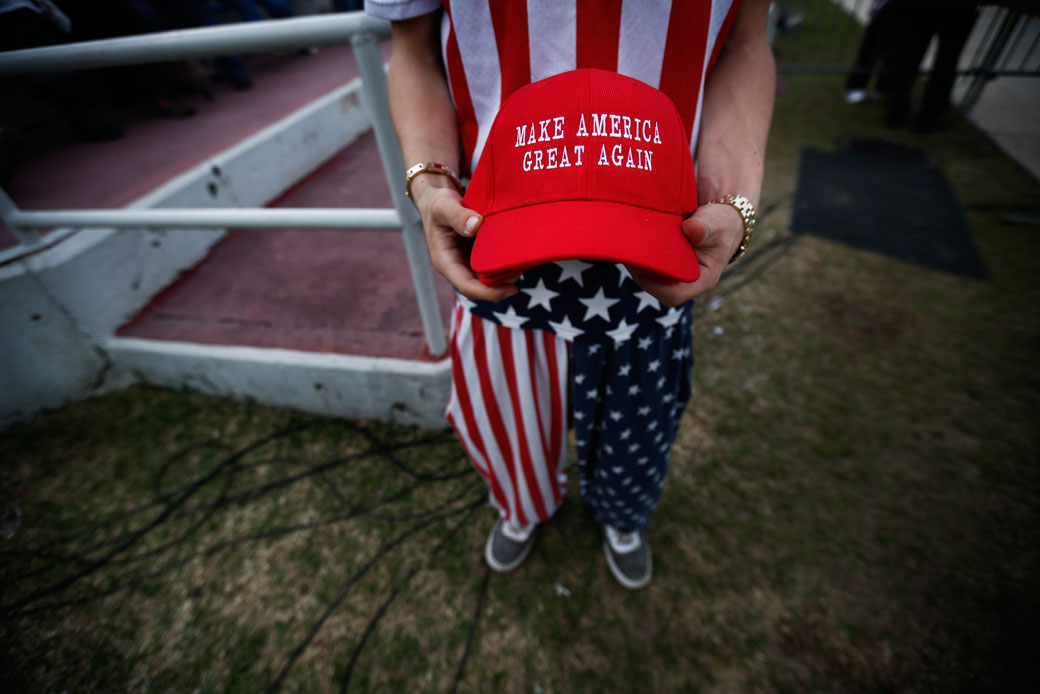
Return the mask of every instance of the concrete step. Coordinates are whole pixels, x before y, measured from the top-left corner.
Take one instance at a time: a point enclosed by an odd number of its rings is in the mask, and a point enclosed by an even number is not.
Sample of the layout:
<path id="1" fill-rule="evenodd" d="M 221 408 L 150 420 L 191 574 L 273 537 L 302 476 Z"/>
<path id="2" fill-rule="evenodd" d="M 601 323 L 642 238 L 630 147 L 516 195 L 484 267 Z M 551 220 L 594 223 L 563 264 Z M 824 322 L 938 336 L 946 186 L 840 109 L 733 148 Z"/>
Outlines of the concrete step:
<path id="1" fill-rule="evenodd" d="M 145 382 L 172 387 L 188 387 L 211 394 L 256 400 L 326 414 L 384 419 L 433 427 L 442 426 L 448 386 L 448 361 L 428 351 L 399 231 L 339 231 L 286 229 L 233 231 L 197 265 L 174 282 L 117 331 L 108 346 L 117 363 Z M 373 133 L 368 132 L 274 202 L 273 207 L 387 207 L 392 206 Z M 435 285 L 442 317 L 446 322 L 452 298 L 451 287 L 438 276 Z"/>

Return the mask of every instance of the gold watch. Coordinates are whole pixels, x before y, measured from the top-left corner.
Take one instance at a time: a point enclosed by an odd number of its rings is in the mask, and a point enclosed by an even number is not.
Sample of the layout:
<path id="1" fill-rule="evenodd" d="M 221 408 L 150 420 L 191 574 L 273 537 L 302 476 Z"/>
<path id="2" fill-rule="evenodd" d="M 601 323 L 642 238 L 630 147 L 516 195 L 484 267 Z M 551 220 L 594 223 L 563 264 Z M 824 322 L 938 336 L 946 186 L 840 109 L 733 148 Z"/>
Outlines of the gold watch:
<path id="1" fill-rule="evenodd" d="M 741 216 L 743 223 L 744 231 L 743 238 L 737 250 L 729 261 L 731 263 L 743 256 L 747 251 L 756 222 L 756 209 L 746 196 L 740 195 L 728 195 L 710 202 L 707 204 L 727 204 L 733 207 Z"/>

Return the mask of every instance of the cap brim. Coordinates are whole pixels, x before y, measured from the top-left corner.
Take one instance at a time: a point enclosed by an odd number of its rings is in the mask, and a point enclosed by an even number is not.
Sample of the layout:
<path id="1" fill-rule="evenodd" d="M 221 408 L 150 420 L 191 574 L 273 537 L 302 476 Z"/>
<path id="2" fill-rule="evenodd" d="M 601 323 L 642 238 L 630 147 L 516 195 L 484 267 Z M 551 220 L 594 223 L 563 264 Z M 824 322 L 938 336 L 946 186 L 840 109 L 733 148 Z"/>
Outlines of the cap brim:
<path id="1" fill-rule="evenodd" d="M 692 282 L 700 276 L 699 262 L 693 248 L 681 230 L 682 216 L 614 202 L 581 200 L 547 203 L 508 210 L 486 217 L 478 231 L 470 260 L 472 267 L 486 283 L 495 284 L 527 268 L 549 262 L 574 259 L 611 261 L 634 265 L 664 280 Z"/>

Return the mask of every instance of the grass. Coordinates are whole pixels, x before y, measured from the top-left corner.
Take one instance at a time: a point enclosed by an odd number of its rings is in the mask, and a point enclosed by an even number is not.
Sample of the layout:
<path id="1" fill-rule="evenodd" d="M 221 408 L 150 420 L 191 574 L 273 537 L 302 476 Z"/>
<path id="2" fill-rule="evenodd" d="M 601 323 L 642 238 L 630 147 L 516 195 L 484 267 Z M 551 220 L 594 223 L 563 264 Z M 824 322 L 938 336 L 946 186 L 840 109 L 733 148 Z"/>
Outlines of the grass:
<path id="1" fill-rule="evenodd" d="M 149 692 L 403 692 L 1004 692 L 1036 690 L 1039 660 L 1040 478 L 1036 413 L 1040 404 L 1039 240 L 1029 227 L 1004 225 L 1001 216 L 1040 199 L 1040 186 L 966 123 L 931 137 L 883 130 L 879 104 L 843 105 L 840 78 L 784 78 L 770 144 L 758 250 L 716 290 L 721 306 L 697 305 L 695 394 L 680 434 L 661 506 L 651 524 L 656 579 L 644 592 L 624 592 L 607 573 L 596 526 L 580 508 L 577 483 L 522 568 L 510 576 L 488 575 L 480 556 L 490 516 L 482 489 L 451 436 L 367 422 L 348 422 L 140 387 L 85 401 L 0 433 L 5 538 L 0 543 L 0 627 L 6 691 Z M 991 279 L 980 281 L 948 275 L 810 237 L 791 242 L 788 226 L 801 147 L 826 148 L 853 134 L 897 139 L 924 148 L 948 174 L 964 204 Z"/>
<path id="2" fill-rule="evenodd" d="M 778 64 L 787 68 L 801 69 L 810 66 L 825 66 L 834 71 L 839 71 L 853 64 L 863 28 L 850 14 L 842 10 L 836 3 L 819 0 L 790 0 L 782 4 L 791 19 L 798 22 L 789 33 L 777 35 L 774 41 L 774 52 Z M 856 4 L 864 4 L 862 0 Z"/>

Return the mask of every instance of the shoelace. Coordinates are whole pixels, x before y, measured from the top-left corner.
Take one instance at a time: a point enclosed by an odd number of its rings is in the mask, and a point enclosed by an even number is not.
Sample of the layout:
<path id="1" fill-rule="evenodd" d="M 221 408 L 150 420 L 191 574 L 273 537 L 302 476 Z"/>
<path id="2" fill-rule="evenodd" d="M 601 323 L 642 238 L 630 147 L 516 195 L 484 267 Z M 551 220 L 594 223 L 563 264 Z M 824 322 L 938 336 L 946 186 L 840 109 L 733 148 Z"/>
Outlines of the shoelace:
<path id="1" fill-rule="evenodd" d="M 529 526 L 525 528 L 520 528 L 507 523 L 503 523 L 502 532 L 505 537 L 515 542 L 526 542 L 533 530 L 533 526 Z"/>
<path id="2" fill-rule="evenodd" d="M 626 553 L 634 550 L 638 548 L 641 542 L 638 532 L 621 533 L 612 527 L 608 526 L 607 531 L 610 543 L 614 550 L 619 553 Z"/>

